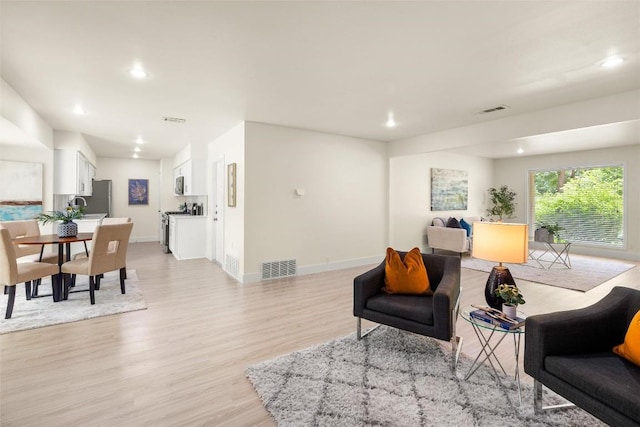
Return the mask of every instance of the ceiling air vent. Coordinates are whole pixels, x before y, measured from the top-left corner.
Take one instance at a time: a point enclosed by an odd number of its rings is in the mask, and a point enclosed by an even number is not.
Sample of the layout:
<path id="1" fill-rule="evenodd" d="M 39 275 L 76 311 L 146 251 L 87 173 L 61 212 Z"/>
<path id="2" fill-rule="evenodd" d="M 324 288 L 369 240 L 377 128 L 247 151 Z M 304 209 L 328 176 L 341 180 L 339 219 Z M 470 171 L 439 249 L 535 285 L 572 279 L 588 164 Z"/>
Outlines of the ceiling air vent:
<path id="1" fill-rule="evenodd" d="M 504 110 L 510 108 L 509 106 L 502 104 L 504 105 L 501 105 L 483 110 L 478 113 L 479 114 L 483 114 L 492 113 L 498 111 Z"/>
<path id="2" fill-rule="evenodd" d="M 163 117 L 163 121 L 168 122 L 179 123 L 181 124 L 186 122 L 186 119 L 171 117 Z"/>

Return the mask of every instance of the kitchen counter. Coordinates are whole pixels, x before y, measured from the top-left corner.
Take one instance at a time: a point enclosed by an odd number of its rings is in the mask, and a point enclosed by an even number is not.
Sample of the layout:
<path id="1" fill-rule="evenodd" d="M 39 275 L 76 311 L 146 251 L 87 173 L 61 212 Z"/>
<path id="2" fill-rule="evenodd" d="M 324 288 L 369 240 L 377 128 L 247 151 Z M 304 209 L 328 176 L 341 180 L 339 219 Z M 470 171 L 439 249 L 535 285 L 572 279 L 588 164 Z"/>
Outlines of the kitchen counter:
<path id="1" fill-rule="evenodd" d="M 98 220 L 100 221 L 106 217 L 108 215 L 105 213 L 98 213 L 92 214 L 94 213 L 90 214 L 85 214 L 81 219 L 75 220 L 73 221 L 93 221 Z"/>

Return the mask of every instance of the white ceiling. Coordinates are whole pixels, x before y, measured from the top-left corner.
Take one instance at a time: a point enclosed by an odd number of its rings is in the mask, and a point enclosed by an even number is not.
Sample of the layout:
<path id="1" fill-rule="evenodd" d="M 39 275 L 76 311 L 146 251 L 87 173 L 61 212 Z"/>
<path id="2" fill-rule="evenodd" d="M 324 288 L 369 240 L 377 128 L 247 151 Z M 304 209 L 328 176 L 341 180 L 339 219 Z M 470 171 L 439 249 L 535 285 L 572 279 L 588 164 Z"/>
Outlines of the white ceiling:
<path id="1" fill-rule="evenodd" d="M 640 88 L 640 1 L 567 1 L 289 2 L 249 2 L 177 1 L 173 2 L 19 1 L 1 0 L 0 5 L 0 69 L 2 77 L 55 129 L 82 132 L 98 156 L 130 157 L 138 134 L 145 138 L 141 158 L 170 157 L 188 143 L 207 143 L 244 119 L 384 141 L 390 141 L 530 112 Z M 638 121 L 615 129 L 602 127 L 604 134 L 627 133 L 621 140 L 638 140 Z M 127 71 L 138 60 L 150 74 L 144 81 L 132 79 Z M 599 62 L 612 55 L 622 56 L 626 61 L 616 69 L 602 69 Z M 521 142 L 531 147 L 555 147 L 544 135 Z M 502 104 L 512 107 L 499 113 L 481 115 L 479 111 Z M 388 112 L 393 112 L 398 125 L 394 130 L 384 127 Z M 79 117 L 70 112 L 79 101 L 89 114 Z M 186 118 L 186 124 L 164 123 L 163 116 Z M 570 139 L 590 134 L 577 129 Z"/>

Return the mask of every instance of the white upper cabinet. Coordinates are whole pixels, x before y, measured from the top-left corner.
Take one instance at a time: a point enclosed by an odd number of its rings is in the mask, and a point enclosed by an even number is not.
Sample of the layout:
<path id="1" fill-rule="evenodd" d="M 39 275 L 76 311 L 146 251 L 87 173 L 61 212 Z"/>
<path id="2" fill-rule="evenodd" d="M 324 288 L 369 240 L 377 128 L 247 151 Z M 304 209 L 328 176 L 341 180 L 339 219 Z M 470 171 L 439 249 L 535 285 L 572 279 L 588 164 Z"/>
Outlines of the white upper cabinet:
<path id="1" fill-rule="evenodd" d="M 56 149 L 54 152 L 54 194 L 64 194 L 86 196 L 92 196 L 92 180 L 95 176 L 95 166 L 90 163 L 80 152 L 73 150 L 62 150 Z"/>
<path id="2" fill-rule="evenodd" d="M 184 196 L 202 196 L 207 194 L 207 164 L 206 159 L 190 159 L 185 162 L 177 166 L 173 171 L 173 180 L 180 176 L 184 177 Z"/>

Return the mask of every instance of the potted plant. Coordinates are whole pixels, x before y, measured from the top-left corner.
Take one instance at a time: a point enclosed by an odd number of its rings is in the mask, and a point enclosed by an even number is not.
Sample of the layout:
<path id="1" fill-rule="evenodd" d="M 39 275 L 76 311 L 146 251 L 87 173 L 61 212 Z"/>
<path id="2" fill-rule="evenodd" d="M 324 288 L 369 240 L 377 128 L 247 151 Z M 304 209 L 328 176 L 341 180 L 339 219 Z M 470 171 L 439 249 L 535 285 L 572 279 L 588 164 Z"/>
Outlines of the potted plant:
<path id="1" fill-rule="evenodd" d="M 52 222 L 60 221 L 61 222 L 58 226 L 57 232 L 60 237 L 68 237 L 77 235 L 77 224 L 72 221 L 75 219 L 79 219 L 83 217 L 84 207 L 76 208 L 69 206 L 63 211 L 52 211 L 49 213 L 41 213 L 35 217 L 36 220 L 45 224 Z"/>
<path id="2" fill-rule="evenodd" d="M 501 221 L 505 218 L 512 218 L 516 205 L 515 201 L 516 193 L 509 189 L 508 185 L 503 185 L 499 188 L 489 188 L 488 192 L 490 193 L 492 207 L 487 210 L 488 215 L 499 217 L 499 221 Z"/>
<path id="3" fill-rule="evenodd" d="M 559 236 L 558 232 L 564 229 L 557 222 L 554 224 L 542 222 L 537 224 L 537 228 L 535 232 L 534 239 L 536 241 L 541 241 L 551 243 L 555 242 L 555 237 Z"/>
<path id="4" fill-rule="evenodd" d="M 526 303 L 519 289 L 516 285 L 500 284 L 495 291 L 495 295 L 500 298 L 504 301 L 502 305 L 502 311 L 509 317 L 515 320 L 517 312 L 517 305 Z"/>

